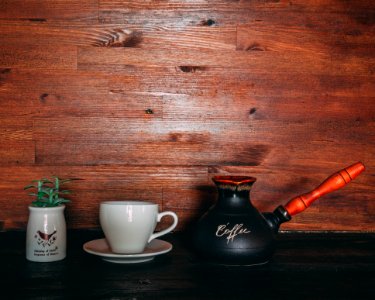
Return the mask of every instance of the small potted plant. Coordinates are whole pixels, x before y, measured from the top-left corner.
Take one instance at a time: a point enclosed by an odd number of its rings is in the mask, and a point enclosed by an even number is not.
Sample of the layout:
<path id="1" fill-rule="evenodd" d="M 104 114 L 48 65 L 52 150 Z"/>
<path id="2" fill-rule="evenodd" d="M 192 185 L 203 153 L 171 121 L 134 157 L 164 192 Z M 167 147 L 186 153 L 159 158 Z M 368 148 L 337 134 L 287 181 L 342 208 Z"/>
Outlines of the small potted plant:
<path id="1" fill-rule="evenodd" d="M 49 262 L 61 260 L 66 257 L 66 224 L 64 214 L 65 204 L 71 201 L 64 196 L 72 193 L 66 189 L 62 190 L 61 185 L 76 179 L 62 179 L 55 176 L 50 179 L 46 178 L 32 181 L 32 184 L 25 186 L 23 190 L 34 190 L 28 194 L 35 199 L 29 206 L 29 218 L 27 226 L 26 243 L 26 258 L 31 261 L 42 262 Z"/>

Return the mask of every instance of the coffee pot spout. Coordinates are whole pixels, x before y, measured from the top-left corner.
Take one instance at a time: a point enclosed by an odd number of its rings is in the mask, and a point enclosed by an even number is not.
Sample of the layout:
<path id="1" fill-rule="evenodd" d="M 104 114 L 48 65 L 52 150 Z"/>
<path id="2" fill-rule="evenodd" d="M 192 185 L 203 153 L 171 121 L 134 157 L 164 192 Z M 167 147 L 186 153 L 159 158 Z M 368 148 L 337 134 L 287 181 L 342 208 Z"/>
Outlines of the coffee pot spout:
<path id="1" fill-rule="evenodd" d="M 319 198 L 329 193 L 340 189 L 353 180 L 365 170 L 365 166 L 360 162 L 358 162 L 333 174 L 326 179 L 317 187 L 311 191 L 291 199 L 285 206 L 281 205 L 275 209 L 272 213 L 270 211 L 262 214 L 271 228 L 276 233 L 278 231 L 281 224 L 292 219 L 292 216 L 302 212 L 307 208 L 315 201 Z"/>

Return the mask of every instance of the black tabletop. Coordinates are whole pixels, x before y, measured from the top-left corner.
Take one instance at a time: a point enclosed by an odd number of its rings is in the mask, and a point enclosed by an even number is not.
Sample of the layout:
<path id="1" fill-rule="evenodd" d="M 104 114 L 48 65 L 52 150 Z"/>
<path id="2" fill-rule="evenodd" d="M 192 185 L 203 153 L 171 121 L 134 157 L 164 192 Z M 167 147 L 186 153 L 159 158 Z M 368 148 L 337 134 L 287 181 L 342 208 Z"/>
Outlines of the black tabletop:
<path id="1" fill-rule="evenodd" d="M 46 263 L 28 262 L 25 257 L 25 232 L 8 232 L 0 233 L 0 280 L 1 290 L 0 299 L 174 299 L 375 299 L 375 284 L 374 233 L 282 233 L 278 235 L 277 248 L 272 260 L 268 264 L 257 266 L 230 266 L 214 264 L 202 261 L 190 250 L 188 235 L 180 233 L 166 235 L 163 239 L 173 244 L 173 249 L 168 253 L 157 256 L 152 261 L 138 264 L 117 264 L 104 261 L 98 256 L 87 253 L 82 249 L 83 243 L 104 237 L 99 230 L 68 230 L 68 248 L 67 257 L 61 261 Z"/>

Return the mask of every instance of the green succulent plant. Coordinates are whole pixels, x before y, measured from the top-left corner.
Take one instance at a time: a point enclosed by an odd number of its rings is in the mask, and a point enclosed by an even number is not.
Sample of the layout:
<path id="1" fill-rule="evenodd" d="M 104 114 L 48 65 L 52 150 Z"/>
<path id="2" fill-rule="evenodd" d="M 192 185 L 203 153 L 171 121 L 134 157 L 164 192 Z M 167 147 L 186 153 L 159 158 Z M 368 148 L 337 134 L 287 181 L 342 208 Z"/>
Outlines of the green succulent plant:
<path id="1" fill-rule="evenodd" d="M 61 204 L 70 202 L 69 199 L 64 198 L 64 194 L 65 195 L 71 194 L 71 191 L 66 189 L 60 190 L 61 186 L 66 183 L 78 179 L 62 179 L 54 175 L 51 179 L 45 178 L 38 180 L 32 180 L 33 184 L 28 185 L 24 187 L 24 190 L 33 189 L 36 190 L 28 195 L 32 196 L 37 198 L 32 202 L 32 206 L 39 207 L 53 207 L 61 205 Z"/>

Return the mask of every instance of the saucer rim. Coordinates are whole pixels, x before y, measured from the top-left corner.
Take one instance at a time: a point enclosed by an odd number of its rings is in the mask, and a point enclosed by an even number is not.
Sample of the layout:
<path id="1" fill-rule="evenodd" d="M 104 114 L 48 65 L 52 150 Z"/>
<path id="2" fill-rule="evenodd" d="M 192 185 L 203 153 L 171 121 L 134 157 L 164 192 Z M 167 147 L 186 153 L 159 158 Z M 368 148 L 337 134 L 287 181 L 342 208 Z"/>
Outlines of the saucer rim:
<path id="1" fill-rule="evenodd" d="M 110 252 L 112 253 L 104 253 L 87 249 L 88 244 L 99 241 L 106 240 L 105 238 L 101 238 L 99 239 L 95 239 L 87 242 L 83 244 L 83 250 L 88 253 L 99 256 L 103 258 L 107 257 L 108 258 L 127 259 L 127 258 L 131 259 L 138 258 L 147 258 L 151 257 L 152 258 L 158 255 L 164 254 L 169 252 L 173 249 L 173 245 L 170 243 L 166 241 L 160 239 L 156 239 L 152 240 L 149 244 L 155 242 L 162 242 L 167 247 L 164 250 L 147 253 L 143 253 L 127 254 L 121 254 Z"/>

